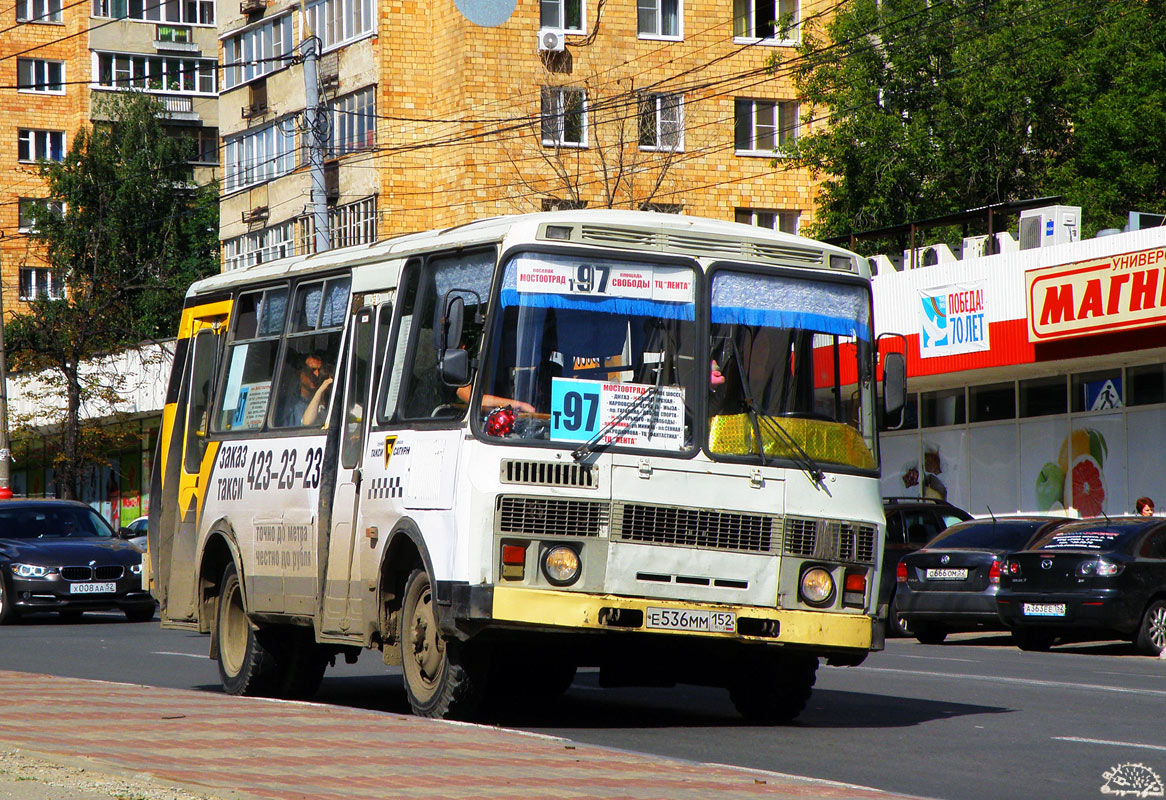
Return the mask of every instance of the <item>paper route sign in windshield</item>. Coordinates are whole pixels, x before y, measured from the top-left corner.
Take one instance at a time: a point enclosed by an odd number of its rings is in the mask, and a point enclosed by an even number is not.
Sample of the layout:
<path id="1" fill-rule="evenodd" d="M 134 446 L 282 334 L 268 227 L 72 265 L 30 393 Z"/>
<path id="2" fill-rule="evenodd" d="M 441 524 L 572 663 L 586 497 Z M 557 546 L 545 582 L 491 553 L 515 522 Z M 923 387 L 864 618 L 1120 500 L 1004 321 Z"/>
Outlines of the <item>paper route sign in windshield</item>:
<path id="1" fill-rule="evenodd" d="M 555 378 L 552 382 L 551 415 L 551 440 L 587 442 L 624 413 L 646 392 L 653 387 L 645 384 L 621 383 L 563 378 Z M 657 397 L 648 399 L 603 435 L 597 443 L 603 445 L 614 445 L 665 450 L 681 450 L 684 446 L 684 392 L 682 387 L 662 386 Z"/>
<path id="2" fill-rule="evenodd" d="M 598 260 L 582 263 L 524 257 L 518 261 L 516 288 L 521 293 L 565 294 L 646 299 L 667 302 L 692 302 L 694 295 L 694 274 L 692 268 L 661 265 L 642 265 Z"/>

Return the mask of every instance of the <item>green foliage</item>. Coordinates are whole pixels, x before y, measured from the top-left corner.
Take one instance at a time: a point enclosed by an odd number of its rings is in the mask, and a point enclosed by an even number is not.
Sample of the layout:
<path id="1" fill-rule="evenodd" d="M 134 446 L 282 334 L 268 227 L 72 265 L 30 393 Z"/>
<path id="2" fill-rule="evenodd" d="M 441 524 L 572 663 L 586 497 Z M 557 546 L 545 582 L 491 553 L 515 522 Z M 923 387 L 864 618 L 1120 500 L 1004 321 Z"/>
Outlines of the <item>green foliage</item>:
<path id="1" fill-rule="evenodd" d="M 162 123 L 162 107 L 145 93 L 121 92 L 108 96 L 97 112 L 107 120 L 77 132 L 64 162 L 41 162 L 39 167 L 53 205 L 64 212 L 34 209 L 32 240 L 67 288 L 63 298 L 39 297 L 6 325 L 7 349 L 13 369 L 56 373 L 63 404 L 59 458 L 63 483 L 70 489 L 81 466 L 97 457 L 84 443 L 98 441 L 82 429 L 81 408 L 86 402 L 105 400 L 119 389 L 82 374 L 84 361 L 132 347 L 148 339 L 173 336 L 185 291 L 193 280 L 217 271 L 217 188 L 193 186 L 189 173 L 190 140 L 168 135 Z"/>
<path id="2" fill-rule="evenodd" d="M 1154 210 L 1162 206 L 1163 166 L 1155 151 L 1166 123 L 1164 32 L 1162 2 L 1134 0 L 850 0 L 822 28 L 807 24 L 798 58 L 790 67 L 809 114 L 821 120 L 798 144 L 794 160 L 823 180 L 814 234 L 824 236 L 869 230 L 933 217 L 988 204 L 1060 194 L 1067 203 L 1083 206 L 1091 231 L 1114 222 L 1127 209 Z"/>

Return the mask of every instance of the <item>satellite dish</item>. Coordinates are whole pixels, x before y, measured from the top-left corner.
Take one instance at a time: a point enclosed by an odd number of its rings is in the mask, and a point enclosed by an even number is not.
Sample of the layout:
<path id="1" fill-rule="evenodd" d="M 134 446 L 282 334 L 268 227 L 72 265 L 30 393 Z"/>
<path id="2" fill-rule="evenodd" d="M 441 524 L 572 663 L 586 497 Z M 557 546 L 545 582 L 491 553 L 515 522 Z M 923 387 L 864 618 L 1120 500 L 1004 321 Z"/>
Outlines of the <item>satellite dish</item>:
<path id="1" fill-rule="evenodd" d="M 516 0 L 455 0 L 456 8 L 471 22 L 482 27 L 496 27 L 503 24 L 509 19 L 516 7 Z"/>

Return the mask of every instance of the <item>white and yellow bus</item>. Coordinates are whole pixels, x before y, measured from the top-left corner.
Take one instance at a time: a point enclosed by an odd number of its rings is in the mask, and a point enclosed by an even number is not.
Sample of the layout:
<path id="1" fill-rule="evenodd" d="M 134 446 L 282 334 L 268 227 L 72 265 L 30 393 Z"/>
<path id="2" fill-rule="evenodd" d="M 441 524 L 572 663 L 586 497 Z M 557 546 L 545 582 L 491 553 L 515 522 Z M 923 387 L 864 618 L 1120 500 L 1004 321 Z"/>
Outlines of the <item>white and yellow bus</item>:
<path id="1" fill-rule="evenodd" d="M 888 411 L 902 403 L 902 359 L 886 356 L 880 368 L 873 335 L 869 264 L 848 250 L 759 228 L 674 215 L 617 211 L 573 211 L 498 218 L 308 257 L 294 257 L 208 278 L 190 288 L 182 314 L 152 487 L 149 549 L 163 626 L 206 632 L 227 692 L 304 698 L 315 691 L 328 664 L 375 647 L 387 664 L 398 664 L 415 714 L 466 718 L 493 692 L 563 692 L 579 667 L 598 667 L 601 685 L 699 684 L 726 687 L 742 715 L 767 721 L 793 718 L 805 707 L 819 661 L 854 666 L 883 644 L 876 597 L 884 524 L 878 479 L 876 373 L 885 368 Z"/>

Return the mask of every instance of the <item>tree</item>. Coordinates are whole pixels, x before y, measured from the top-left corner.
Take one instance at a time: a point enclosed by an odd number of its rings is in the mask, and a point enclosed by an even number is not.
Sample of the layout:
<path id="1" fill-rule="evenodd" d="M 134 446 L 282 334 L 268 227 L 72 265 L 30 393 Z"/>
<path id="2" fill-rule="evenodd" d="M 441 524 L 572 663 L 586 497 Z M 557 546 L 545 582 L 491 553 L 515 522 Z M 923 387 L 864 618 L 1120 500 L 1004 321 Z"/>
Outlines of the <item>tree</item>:
<path id="1" fill-rule="evenodd" d="M 824 121 L 799 141 L 795 161 L 822 179 L 814 235 L 830 236 L 894 225 L 994 203 L 1051 195 L 1090 209 L 1086 220 L 1092 230 L 1113 223 L 1118 206 L 1162 203 L 1163 174 L 1156 151 L 1163 133 L 1163 5 L 1155 0 L 1078 0 L 852 0 L 822 27 L 807 23 L 797 60 L 783 68 L 790 68 L 811 115 Z M 1128 141 L 1113 137 L 1115 124 Z"/>
<path id="2" fill-rule="evenodd" d="M 217 191 L 214 186 L 194 187 L 189 177 L 190 141 L 165 132 L 162 106 L 147 94 L 128 92 L 106 96 L 98 110 L 108 120 L 78 131 L 63 162 L 41 162 L 39 170 L 48 187 L 49 202 L 33 210 L 31 244 L 41 252 L 31 257 L 46 265 L 66 288 L 63 297 L 40 296 L 10 319 L 5 332 L 13 368 L 46 374 L 45 386 L 56 387 L 61 408 L 55 464 L 62 495 L 74 498 L 79 475 L 86 465 L 100 461 L 104 440 L 98 428 L 85 420 L 85 404 L 108 405 L 122 389 L 123 376 L 97 374 L 85 365 L 99 357 L 139 346 L 143 341 L 174 334 L 183 295 L 190 282 L 217 270 Z"/>

